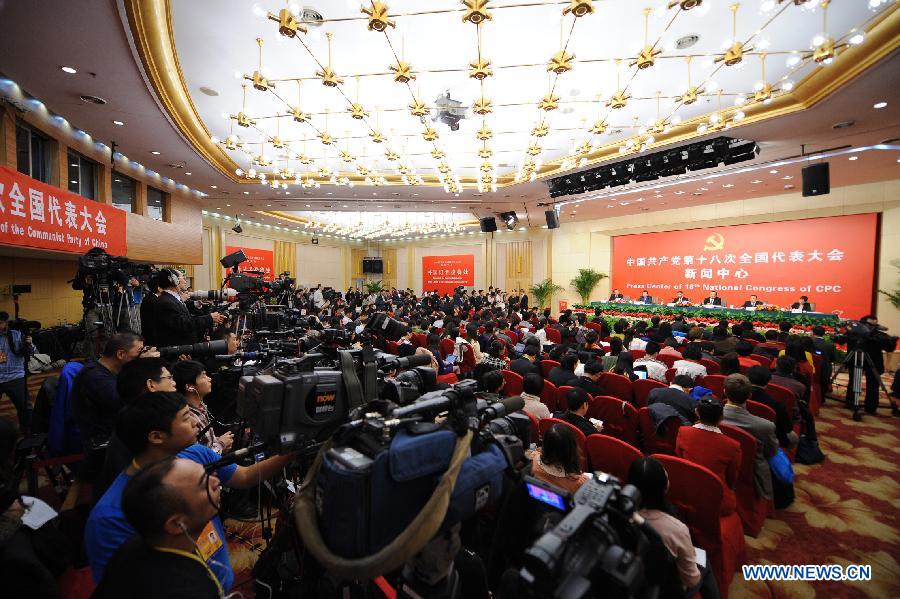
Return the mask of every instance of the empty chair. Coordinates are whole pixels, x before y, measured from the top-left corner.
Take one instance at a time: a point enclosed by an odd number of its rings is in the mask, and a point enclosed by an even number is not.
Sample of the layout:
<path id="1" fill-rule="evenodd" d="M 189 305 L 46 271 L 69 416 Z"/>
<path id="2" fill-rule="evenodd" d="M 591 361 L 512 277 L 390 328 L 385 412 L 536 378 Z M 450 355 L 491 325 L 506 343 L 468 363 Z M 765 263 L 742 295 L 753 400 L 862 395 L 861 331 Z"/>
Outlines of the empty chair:
<path id="1" fill-rule="evenodd" d="M 502 370 L 501 373 L 504 380 L 504 386 L 503 393 L 505 397 L 520 395 L 523 390 L 523 377 L 517 373 L 509 370 Z"/>
<path id="2" fill-rule="evenodd" d="M 532 443 L 539 444 L 540 442 L 540 437 L 541 433 L 540 428 L 540 423 L 537 418 L 526 411 L 526 414 L 531 422 L 531 431 L 530 440 Z"/>
<path id="3" fill-rule="evenodd" d="M 642 458 L 643 453 L 631 445 L 617 438 L 601 434 L 599 435 L 590 435 L 586 440 L 586 449 L 591 470 L 606 472 L 616 477 L 624 483 L 628 478 L 628 470 L 634 460 Z"/>
<path id="4" fill-rule="evenodd" d="M 385 341 L 385 351 L 390 354 L 394 355 L 398 355 L 398 342 L 390 340 Z"/>
<path id="5" fill-rule="evenodd" d="M 718 374 L 720 371 L 720 367 L 718 363 L 713 360 L 703 358 L 698 362 L 707 368 L 707 374 Z"/>
<path id="6" fill-rule="evenodd" d="M 411 338 L 411 342 L 416 348 L 421 347 L 425 347 L 427 343 L 427 338 L 426 334 L 422 333 L 414 333 Z"/>
<path id="7" fill-rule="evenodd" d="M 676 416 L 672 416 L 666 419 L 658 433 L 653 423 L 648 407 L 641 407 L 638 413 L 639 428 L 642 438 L 644 450 L 645 454 L 658 453 L 662 453 L 670 455 L 674 455 L 677 435 L 678 430 L 681 425 L 680 419 Z"/>
<path id="8" fill-rule="evenodd" d="M 748 400 L 746 403 L 746 409 L 752 414 L 770 421 L 774 423 L 776 416 L 775 411 L 770 407 L 757 401 Z"/>
<path id="9" fill-rule="evenodd" d="M 762 498 L 757 495 L 754 482 L 754 462 L 756 454 L 757 441 L 755 437 L 742 429 L 720 423 L 719 427 L 724 434 L 740 443 L 742 458 L 735 491 L 738 514 L 742 522 L 745 534 L 756 537 L 762 529 L 766 517 L 774 511 L 773 501 Z"/>
<path id="10" fill-rule="evenodd" d="M 605 394 L 613 396 L 628 402 L 633 401 L 633 394 L 632 381 L 626 376 L 607 372 L 602 374 L 599 383 Z"/>
<path id="11" fill-rule="evenodd" d="M 657 359 L 665 364 L 668 368 L 672 368 L 677 360 L 682 358 L 666 354 L 658 354 Z"/>
<path id="12" fill-rule="evenodd" d="M 552 414 L 559 410 L 557 398 L 558 389 L 553 383 L 545 379 L 544 382 L 544 386 L 541 395 L 541 402 L 545 405 Z"/>
<path id="13" fill-rule="evenodd" d="M 724 382 L 726 377 L 724 375 L 717 374 L 713 375 L 708 375 L 697 381 L 698 384 L 711 390 L 718 398 L 723 399 L 725 398 L 724 391 Z"/>
<path id="14" fill-rule="evenodd" d="M 551 369 L 560 366 L 560 363 L 556 361 L 547 359 L 542 359 L 540 364 L 542 375 L 545 379 L 547 378 Z"/>
<path id="15" fill-rule="evenodd" d="M 617 398 L 609 396 L 596 396 L 590 402 L 587 414 L 587 418 L 595 418 L 604 422 L 602 434 L 619 439 L 635 448 L 639 448 L 638 433 L 638 410 L 632 405 Z"/>
<path id="16" fill-rule="evenodd" d="M 552 327 L 547 326 L 545 329 L 548 341 L 549 341 L 555 344 L 562 344 L 562 337 L 560 331 Z"/>
<path id="17" fill-rule="evenodd" d="M 656 388 L 666 388 L 666 385 L 658 381 L 650 379 L 639 379 L 632 383 L 633 394 L 634 402 L 638 408 L 647 406 L 647 399 L 651 391 Z"/>
<path id="18" fill-rule="evenodd" d="M 723 488 L 721 480 L 707 468 L 673 456 L 660 454 L 651 456 L 661 462 L 667 471 L 669 482 L 668 498 L 678 508 L 680 517 L 688 527 L 695 545 L 706 550 L 722 596 L 725 597 L 735 571 L 746 559 L 746 550 L 741 520 L 737 513 L 720 516 Z"/>
<path id="19" fill-rule="evenodd" d="M 764 388 L 770 397 L 782 404 L 785 408 L 789 417 L 793 420 L 795 411 L 796 395 L 788 389 L 779 385 L 770 383 Z M 800 432 L 800 424 L 795 424 L 794 428 L 795 432 Z"/>

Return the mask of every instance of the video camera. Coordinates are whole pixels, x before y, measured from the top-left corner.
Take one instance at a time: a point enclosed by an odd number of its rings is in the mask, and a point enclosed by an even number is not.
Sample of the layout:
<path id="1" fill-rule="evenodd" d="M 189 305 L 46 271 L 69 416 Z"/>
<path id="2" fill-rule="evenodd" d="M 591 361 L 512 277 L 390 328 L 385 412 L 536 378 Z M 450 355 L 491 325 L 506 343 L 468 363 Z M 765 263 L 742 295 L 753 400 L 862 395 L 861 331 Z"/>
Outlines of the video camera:
<path id="1" fill-rule="evenodd" d="M 519 596 L 534 598 L 556 597 L 575 598 L 603 596 L 630 598 L 656 597 L 665 575 L 653 569 L 663 569 L 650 555 L 662 545 L 657 534 L 636 513 L 640 506 L 640 492 L 631 485 L 621 485 L 617 479 L 604 473 L 596 473 L 577 490 L 570 502 L 563 491 L 534 478 L 525 477 L 528 494 L 536 501 L 566 514 L 553 528 L 542 535 L 526 550 L 519 576 Z"/>
<path id="2" fill-rule="evenodd" d="M 227 352 L 227 341 L 223 340 L 214 340 L 216 341 L 205 342 L 176 346 L 170 346 L 157 348 L 161 358 L 171 361 L 176 359 L 182 355 L 189 355 L 195 360 L 202 360 L 213 356 L 217 354 L 222 354 Z"/>
<path id="3" fill-rule="evenodd" d="M 102 285 L 118 284 L 125 287 L 132 278 L 136 278 L 144 286 L 158 270 L 154 265 L 133 262 L 123 256 L 111 256 L 101 248 L 92 248 L 79 258 L 79 268 L 72 285 L 74 290 L 84 290 L 90 283 Z"/>
<path id="4" fill-rule="evenodd" d="M 896 345 L 898 338 L 887 334 L 887 327 L 858 320 L 846 320 L 841 322 L 839 328 L 840 332 L 833 336 L 834 343 L 845 344 L 851 349 L 865 345 L 891 353 Z"/>

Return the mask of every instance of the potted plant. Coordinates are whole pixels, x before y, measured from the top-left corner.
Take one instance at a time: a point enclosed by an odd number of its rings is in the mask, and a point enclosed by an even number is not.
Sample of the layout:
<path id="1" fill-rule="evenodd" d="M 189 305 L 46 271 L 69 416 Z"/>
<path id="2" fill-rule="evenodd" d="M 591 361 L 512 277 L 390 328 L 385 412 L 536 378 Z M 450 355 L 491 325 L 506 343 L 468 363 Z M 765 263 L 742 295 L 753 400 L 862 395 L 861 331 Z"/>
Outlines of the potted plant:
<path id="1" fill-rule="evenodd" d="M 599 282 L 607 277 L 606 273 L 602 273 L 590 268 L 586 268 L 578 270 L 578 275 L 570 281 L 570 285 L 580 297 L 584 307 L 588 307 L 591 294 Z"/>
<path id="2" fill-rule="evenodd" d="M 363 284 L 368 294 L 380 294 L 383 290 L 383 285 L 382 281 L 368 281 Z"/>
<path id="3" fill-rule="evenodd" d="M 541 309 L 545 308 L 551 300 L 553 295 L 565 291 L 562 286 L 554 284 L 550 277 L 541 282 L 530 287 L 530 291 Z"/>

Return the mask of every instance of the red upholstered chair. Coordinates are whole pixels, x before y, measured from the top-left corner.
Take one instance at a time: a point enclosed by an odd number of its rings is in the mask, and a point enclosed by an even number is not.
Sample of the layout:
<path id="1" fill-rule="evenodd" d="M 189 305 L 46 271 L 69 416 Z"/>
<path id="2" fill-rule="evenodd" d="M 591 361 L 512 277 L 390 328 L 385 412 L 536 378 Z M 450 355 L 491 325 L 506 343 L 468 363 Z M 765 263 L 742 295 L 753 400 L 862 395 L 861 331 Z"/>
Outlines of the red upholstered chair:
<path id="1" fill-rule="evenodd" d="M 542 359 L 540 365 L 541 363 L 541 367 L 542 375 L 546 380 L 551 369 L 560 366 L 560 363 L 556 361 L 547 359 Z"/>
<path id="2" fill-rule="evenodd" d="M 642 358 L 646 355 L 646 351 L 644 350 L 638 349 L 634 349 L 632 350 L 628 350 L 628 351 L 632 356 L 633 360 L 637 360 Z"/>
<path id="3" fill-rule="evenodd" d="M 651 391 L 656 388 L 666 388 L 666 385 L 658 381 L 650 379 L 638 379 L 632 383 L 634 402 L 638 408 L 647 406 L 647 399 Z"/>
<path id="4" fill-rule="evenodd" d="M 502 370 L 501 373 L 504 379 L 505 383 L 503 391 L 503 395 L 507 397 L 519 395 L 523 392 L 523 377 L 517 373 L 509 370 Z"/>
<path id="5" fill-rule="evenodd" d="M 718 374 L 720 371 L 720 367 L 718 363 L 713 360 L 703 358 L 698 362 L 703 365 L 707 368 L 707 374 Z"/>
<path id="6" fill-rule="evenodd" d="M 775 411 L 770 407 L 764 404 L 751 400 L 746 401 L 746 409 L 752 414 L 770 421 L 774 423 L 776 416 Z"/>
<path id="7" fill-rule="evenodd" d="M 634 460 L 642 458 L 643 454 L 637 449 L 621 440 L 604 434 L 587 436 L 586 447 L 591 471 L 597 470 L 611 474 L 624 483 L 628 481 L 628 471 Z"/>
<path id="8" fill-rule="evenodd" d="M 526 416 L 527 414 L 531 422 L 531 442 L 536 444 L 540 444 L 540 424 L 537 418 L 526 411 Z"/>
<path id="9" fill-rule="evenodd" d="M 582 469 L 586 471 L 587 467 L 586 438 L 584 434 L 576 427 L 563 420 L 555 418 L 545 418 L 540 420 L 539 425 L 541 438 L 543 438 L 549 428 L 555 424 L 561 424 L 570 428 L 575 436 L 580 455 Z"/>
<path id="10" fill-rule="evenodd" d="M 558 387 L 556 395 L 557 410 L 562 411 L 567 410 L 567 405 L 566 394 L 575 387 L 563 385 Z"/>
<path id="11" fill-rule="evenodd" d="M 463 357 L 462 362 L 459 366 L 461 374 L 467 374 L 471 373 L 475 370 L 476 364 L 475 354 L 473 349 L 470 345 L 466 344 L 463 347 Z"/>
<path id="12" fill-rule="evenodd" d="M 555 344 L 562 344 L 562 337 L 560 331 L 552 327 L 548 326 L 545 328 L 547 339 L 551 342 Z"/>
<path id="13" fill-rule="evenodd" d="M 390 340 L 385 341 L 385 351 L 390 354 L 397 355 L 399 350 L 398 347 L 398 342 Z"/>
<path id="14" fill-rule="evenodd" d="M 787 388 L 771 383 L 765 387 L 765 391 L 774 399 L 784 406 L 790 418 L 793 419 L 796 400 L 795 394 Z M 800 433 L 801 427 L 798 422 L 794 427 L 794 431 Z"/>
<path id="15" fill-rule="evenodd" d="M 672 368 L 677 360 L 682 358 L 670 355 L 661 354 L 657 356 L 657 359 L 665 364 L 668 368 Z"/>
<path id="16" fill-rule="evenodd" d="M 557 397 L 558 389 L 553 383 L 545 379 L 544 382 L 544 386 L 541 395 L 541 402 L 545 405 L 552 414 L 559 410 L 558 406 Z"/>
<path id="17" fill-rule="evenodd" d="M 414 333 L 411 338 L 411 342 L 416 348 L 421 347 L 425 347 L 427 342 L 427 335 L 424 333 Z"/>
<path id="18" fill-rule="evenodd" d="M 654 453 L 662 453 L 671 455 L 675 455 L 675 447 L 678 430 L 682 423 L 676 415 L 666 419 L 663 424 L 662 433 L 658 434 L 651 418 L 649 408 L 643 406 L 638 413 L 638 417 L 639 427 L 643 441 L 644 452 L 647 454 Z"/>
<path id="19" fill-rule="evenodd" d="M 767 357 L 756 354 L 750 354 L 749 358 L 757 362 L 758 364 L 767 368 L 771 368 L 771 359 Z"/>
<path id="20" fill-rule="evenodd" d="M 442 353 L 442 358 L 452 354 L 455 352 L 455 346 L 454 339 L 446 338 L 441 340 L 439 344 L 439 348 Z"/>
<path id="21" fill-rule="evenodd" d="M 666 372 L 665 377 L 667 382 L 671 384 L 675 377 L 677 373 L 677 369 L 675 368 L 669 368 Z"/>
<path id="22" fill-rule="evenodd" d="M 600 379 L 598 379 L 599 384 L 604 391 L 606 395 L 614 396 L 627 402 L 633 401 L 633 394 L 632 381 L 626 376 L 607 372 L 602 374 Z"/>
<path id="23" fill-rule="evenodd" d="M 698 384 L 711 390 L 718 398 L 723 399 L 725 398 L 724 391 L 724 382 L 726 377 L 720 374 L 710 375 L 708 375 L 699 380 Z"/>
<path id="24" fill-rule="evenodd" d="M 720 479 L 707 468 L 673 456 L 657 454 L 652 456 L 660 461 L 666 469 L 669 480 L 668 498 L 677 507 L 680 518 L 689 527 L 694 545 L 706 550 L 723 598 L 725 598 L 734 573 L 746 559 L 746 550 L 741 521 L 736 512 L 723 517 L 719 515 L 724 491 Z"/>
<path id="25" fill-rule="evenodd" d="M 754 463 L 756 454 L 757 440 L 753 435 L 739 428 L 720 423 L 719 427 L 723 433 L 740 444 L 742 460 L 735 490 L 737 502 L 737 511 L 742 523 L 745 534 L 756 537 L 762 529 L 766 517 L 774 511 L 773 501 L 764 499 L 757 495 L 754 483 Z"/>
<path id="26" fill-rule="evenodd" d="M 439 383 L 454 384 L 458 382 L 458 378 L 455 373 L 448 373 L 446 374 L 440 375 L 436 377 L 436 381 Z"/>
<path id="27" fill-rule="evenodd" d="M 630 445 L 635 448 L 639 448 L 638 435 L 638 410 L 632 405 L 617 398 L 609 396 L 596 396 L 591 400 L 586 417 L 602 420 L 604 424 L 602 434 L 614 437 Z"/>
<path id="28" fill-rule="evenodd" d="M 592 321 L 589 321 L 585 323 L 585 327 L 594 330 L 598 332 L 598 333 L 602 331 L 602 329 L 601 325 L 597 323 Z"/>

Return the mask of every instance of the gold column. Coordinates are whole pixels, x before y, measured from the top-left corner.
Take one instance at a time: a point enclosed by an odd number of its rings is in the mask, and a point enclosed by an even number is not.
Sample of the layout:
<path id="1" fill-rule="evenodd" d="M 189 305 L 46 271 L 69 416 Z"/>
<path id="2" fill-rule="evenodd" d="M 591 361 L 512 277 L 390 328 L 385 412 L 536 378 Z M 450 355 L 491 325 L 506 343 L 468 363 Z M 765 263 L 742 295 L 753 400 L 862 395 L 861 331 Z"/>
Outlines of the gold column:
<path id="1" fill-rule="evenodd" d="M 296 276 L 296 246 L 293 242 L 276 240 L 274 243 L 274 267 L 277 272 L 272 274 L 279 274 L 282 272 L 288 272 L 292 276 Z"/>
<path id="2" fill-rule="evenodd" d="M 225 276 L 225 272 L 221 265 L 220 261 L 224 255 L 224 238 L 221 225 L 213 225 L 209 230 L 209 251 L 210 267 L 209 271 L 212 279 L 211 284 L 211 288 L 218 288 Z"/>

